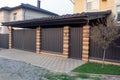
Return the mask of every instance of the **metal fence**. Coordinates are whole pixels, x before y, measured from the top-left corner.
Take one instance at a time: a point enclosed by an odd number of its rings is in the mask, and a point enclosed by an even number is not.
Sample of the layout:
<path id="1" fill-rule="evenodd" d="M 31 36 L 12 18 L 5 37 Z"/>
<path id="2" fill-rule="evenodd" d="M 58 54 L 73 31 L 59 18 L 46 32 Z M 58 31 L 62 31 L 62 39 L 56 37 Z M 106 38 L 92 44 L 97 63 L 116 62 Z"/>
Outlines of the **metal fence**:
<path id="1" fill-rule="evenodd" d="M 111 61 L 120 62 L 120 38 L 116 40 L 115 39 L 114 43 L 112 43 L 106 51 L 105 61 L 106 60 L 107 61 Z M 102 59 L 103 53 L 103 49 L 99 47 L 96 43 L 91 40 L 90 41 L 90 55 L 89 53 L 90 58 L 95 59 Z"/>
<path id="2" fill-rule="evenodd" d="M 9 34 L 0 34 L 0 48 L 8 48 L 9 42 Z"/>

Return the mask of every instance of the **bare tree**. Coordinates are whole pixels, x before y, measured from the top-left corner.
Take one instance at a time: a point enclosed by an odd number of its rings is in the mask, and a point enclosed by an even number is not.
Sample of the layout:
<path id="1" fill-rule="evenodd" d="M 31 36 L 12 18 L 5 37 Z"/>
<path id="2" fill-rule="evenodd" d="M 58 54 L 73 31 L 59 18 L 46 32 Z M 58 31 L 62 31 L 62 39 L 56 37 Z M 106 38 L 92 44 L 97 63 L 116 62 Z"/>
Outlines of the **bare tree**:
<path id="1" fill-rule="evenodd" d="M 97 26 L 92 27 L 91 30 L 91 36 L 90 37 L 93 41 L 94 42 L 103 49 L 103 58 L 102 69 L 104 67 L 104 63 L 106 54 L 106 50 L 110 45 L 113 41 L 114 43 L 114 39 L 115 40 L 120 36 L 119 33 L 120 28 L 117 26 L 116 26 L 114 21 L 113 20 L 109 20 L 111 21 L 108 21 L 108 25 L 107 26 L 102 24 L 100 24 Z"/>

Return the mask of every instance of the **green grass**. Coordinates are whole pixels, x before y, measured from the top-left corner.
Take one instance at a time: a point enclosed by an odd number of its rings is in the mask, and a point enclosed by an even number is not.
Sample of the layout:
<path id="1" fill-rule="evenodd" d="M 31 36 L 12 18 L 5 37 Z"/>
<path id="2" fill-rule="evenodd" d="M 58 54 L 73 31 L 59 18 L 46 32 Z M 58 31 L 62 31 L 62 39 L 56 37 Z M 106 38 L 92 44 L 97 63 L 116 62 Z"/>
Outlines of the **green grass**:
<path id="1" fill-rule="evenodd" d="M 75 77 L 82 78 L 82 79 L 86 79 L 90 78 L 90 76 L 86 74 L 78 74 L 76 75 L 75 76 Z"/>
<path id="2" fill-rule="evenodd" d="M 74 78 L 66 74 L 54 73 L 48 73 L 42 76 L 43 77 L 44 77 L 48 79 L 49 80 L 74 80 Z"/>
<path id="3" fill-rule="evenodd" d="M 91 76 L 87 74 L 81 73 L 83 74 L 79 74 L 72 76 L 74 80 L 76 80 L 78 78 L 82 79 L 95 80 L 101 80 L 101 78 L 97 76 Z"/>
<path id="4" fill-rule="evenodd" d="M 91 77 L 92 80 L 102 80 L 98 77 Z"/>
<path id="5" fill-rule="evenodd" d="M 94 63 L 89 63 L 91 62 L 84 64 L 81 66 L 80 66 L 73 70 L 73 72 L 87 73 L 100 74 L 107 74 L 116 75 L 120 75 L 120 66 L 110 65 L 105 65 L 103 69 L 102 66 L 101 68 L 102 64 Z"/>
<path id="6" fill-rule="evenodd" d="M 45 74 L 40 77 L 43 77 L 49 80 L 75 80 L 81 78 L 79 79 L 84 79 L 97 80 L 102 80 L 100 78 L 95 76 L 93 77 L 92 77 L 87 74 L 78 74 L 71 76 L 65 73 L 50 73 L 52 72 Z"/>

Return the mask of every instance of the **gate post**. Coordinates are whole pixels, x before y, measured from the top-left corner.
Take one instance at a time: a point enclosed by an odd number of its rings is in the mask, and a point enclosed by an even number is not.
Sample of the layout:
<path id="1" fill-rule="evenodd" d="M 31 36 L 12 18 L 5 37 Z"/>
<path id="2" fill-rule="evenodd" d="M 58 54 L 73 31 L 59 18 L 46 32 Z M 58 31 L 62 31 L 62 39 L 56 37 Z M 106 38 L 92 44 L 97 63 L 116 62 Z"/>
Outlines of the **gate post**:
<path id="1" fill-rule="evenodd" d="M 84 26 L 83 27 L 83 43 L 82 56 L 82 60 L 84 61 L 88 61 L 89 59 L 88 60 L 89 56 L 89 38 L 90 32 L 89 34 L 90 30 L 89 32 L 90 26 L 88 25 Z"/>
<path id="2" fill-rule="evenodd" d="M 40 54 L 40 27 L 37 27 L 36 30 L 36 53 L 39 54 Z"/>
<path id="3" fill-rule="evenodd" d="M 13 31 L 12 27 L 9 27 L 10 31 L 9 29 L 9 49 L 13 48 L 12 47 L 12 31 L 13 33 L 12 29 Z"/>
<path id="4" fill-rule="evenodd" d="M 63 39 L 63 55 L 67 57 L 68 57 L 69 51 L 69 26 L 64 26 Z"/>

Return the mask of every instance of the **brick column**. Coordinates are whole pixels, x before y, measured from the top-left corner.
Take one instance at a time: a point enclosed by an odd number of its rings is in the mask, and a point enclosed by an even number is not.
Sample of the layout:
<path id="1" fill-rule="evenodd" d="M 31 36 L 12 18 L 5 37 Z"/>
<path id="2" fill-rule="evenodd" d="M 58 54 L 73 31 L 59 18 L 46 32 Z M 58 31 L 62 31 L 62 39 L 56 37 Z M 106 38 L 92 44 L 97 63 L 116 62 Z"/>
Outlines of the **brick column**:
<path id="1" fill-rule="evenodd" d="M 87 25 L 85 26 L 83 26 L 83 44 L 82 57 L 83 62 L 84 61 L 88 61 L 89 55 L 89 28 L 91 28 Z"/>
<path id="2" fill-rule="evenodd" d="M 39 54 L 40 54 L 40 27 L 37 27 L 36 30 L 36 53 Z"/>
<path id="3" fill-rule="evenodd" d="M 68 57 L 69 51 L 69 26 L 64 26 L 64 34 L 63 38 L 64 36 L 63 41 L 63 55 L 67 57 Z"/>
<path id="4" fill-rule="evenodd" d="M 12 47 L 12 29 L 13 31 L 12 27 L 9 27 L 9 49 L 13 48 Z"/>

